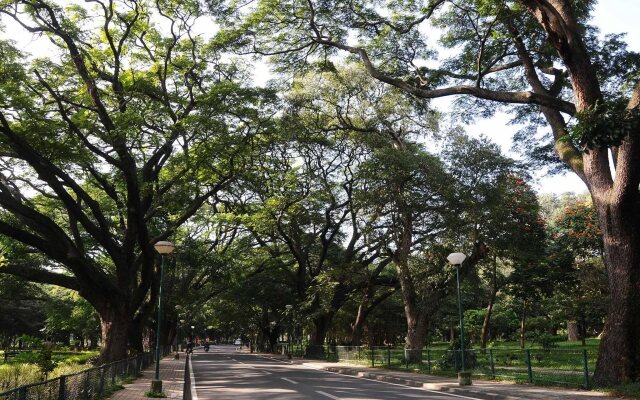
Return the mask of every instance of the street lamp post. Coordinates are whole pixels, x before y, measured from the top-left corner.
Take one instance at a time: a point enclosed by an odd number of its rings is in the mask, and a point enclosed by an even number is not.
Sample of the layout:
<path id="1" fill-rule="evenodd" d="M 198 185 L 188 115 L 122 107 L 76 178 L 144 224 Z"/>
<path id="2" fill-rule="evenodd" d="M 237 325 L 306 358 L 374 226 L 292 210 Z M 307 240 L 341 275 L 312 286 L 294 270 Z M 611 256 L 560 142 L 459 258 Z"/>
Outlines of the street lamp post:
<path id="1" fill-rule="evenodd" d="M 471 379 L 470 372 L 465 371 L 465 358 L 464 335 L 464 322 L 461 299 L 459 270 L 461 265 L 466 258 L 465 253 L 452 253 L 446 258 L 450 263 L 456 267 L 457 293 L 460 327 L 460 338 L 461 360 L 462 368 L 458 375 L 460 385 L 467 385 L 471 384 Z"/>
<path id="2" fill-rule="evenodd" d="M 156 335 L 156 347 L 155 356 L 156 360 L 155 369 L 155 374 L 154 378 L 151 382 L 151 391 L 155 393 L 162 393 L 162 382 L 159 375 L 160 367 L 160 333 L 161 327 L 162 305 L 162 293 L 164 269 L 164 262 L 165 256 L 171 253 L 175 247 L 173 243 L 166 241 L 158 241 L 154 246 L 155 250 L 161 255 L 161 262 L 160 277 L 158 307 Z"/>

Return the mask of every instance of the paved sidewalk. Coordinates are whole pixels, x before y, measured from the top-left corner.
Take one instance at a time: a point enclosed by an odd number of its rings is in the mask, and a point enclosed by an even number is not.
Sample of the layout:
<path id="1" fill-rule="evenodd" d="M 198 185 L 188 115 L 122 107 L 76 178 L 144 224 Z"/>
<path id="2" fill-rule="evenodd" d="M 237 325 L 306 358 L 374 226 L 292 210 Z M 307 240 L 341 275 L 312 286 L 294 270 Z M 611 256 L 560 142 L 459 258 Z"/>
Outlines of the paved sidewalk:
<path id="1" fill-rule="evenodd" d="M 365 379 L 371 379 L 410 386 L 470 396 L 479 396 L 483 398 L 500 400 L 541 399 L 576 400 L 604 400 L 623 399 L 602 392 L 565 388 L 519 384 L 511 382 L 473 379 L 473 385 L 460 387 L 457 382 L 458 379 L 378 368 L 371 368 L 343 363 L 298 359 L 287 360 L 285 357 L 277 355 L 263 355 L 284 361 L 304 365 L 308 367 L 325 370 L 331 372 L 354 376 Z"/>
<path id="2" fill-rule="evenodd" d="M 160 377 L 163 382 L 163 391 L 166 395 L 168 399 L 183 399 L 184 372 L 186 356 L 181 352 L 179 361 L 174 359 L 173 355 L 163 358 L 160 363 Z M 155 374 L 155 363 L 147 369 L 143 371 L 143 377 L 136 379 L 134 383 L 124 385 L 124 389 L 115 392 L 109 399 L 116 400 L 150 399 L 143 394 L 151 389 L 151 381 Z"/>

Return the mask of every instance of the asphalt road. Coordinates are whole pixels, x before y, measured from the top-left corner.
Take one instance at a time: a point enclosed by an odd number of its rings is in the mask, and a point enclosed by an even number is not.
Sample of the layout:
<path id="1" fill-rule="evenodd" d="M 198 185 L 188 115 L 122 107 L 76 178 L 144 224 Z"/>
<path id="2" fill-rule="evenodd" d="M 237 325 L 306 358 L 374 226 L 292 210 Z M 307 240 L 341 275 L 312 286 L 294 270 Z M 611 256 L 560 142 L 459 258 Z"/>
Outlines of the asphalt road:
<path id="1" fill-rule="evenodd" d="M 477 398 L 431 391 L 337 374 L 259 356 L 236 351 L 234 346 L 211 346 L 210 352 L 204 352 L 201 348 L 195 351 L 191 359 L 196 391 L 194 400 L 224 399 L 247 400 L 264 400 L 268 399 L 287 400 L 302 399 L 333 400 L 368 399 L 372 400 L 419 399 L 449 400 L 462 399 L 481 400 Z"/>

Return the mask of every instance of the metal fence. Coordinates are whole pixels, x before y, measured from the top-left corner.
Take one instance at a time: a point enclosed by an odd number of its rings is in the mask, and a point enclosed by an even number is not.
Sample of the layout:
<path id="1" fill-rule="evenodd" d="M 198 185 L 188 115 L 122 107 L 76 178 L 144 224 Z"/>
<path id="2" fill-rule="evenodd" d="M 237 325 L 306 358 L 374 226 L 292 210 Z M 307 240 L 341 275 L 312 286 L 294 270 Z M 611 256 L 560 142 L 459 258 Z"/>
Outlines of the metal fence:
<path id="1" fill-rule="evenodd" d="M 107 396 L 121 386 L 128 378 L 137 376 L 141 371 L 149 366 L 155 361 L 152 353 L 145 353 L 119 361 L 88 369 L 75 374 L 62 376 L 42 382 L 26 385 L 0 393 L 0 400 L 91 400 Z"/>
<path id="2" fill-rule="evenodd" d="M 520 349 L 498 348 L 482 350 L 478 349 L 465 350 L 465 370 L 471 370 L 474 376 L 482 376 L 492 379 L 507 379 L 532 383 L 550 383 L 589 389 L 596 358 L 596 349 Z M 381 368 L 410 370 L 421 373 L 444 375 L 453 375 L 462 369 L 461 350 L 431 349 L 424 349 L 418 354 L 409 355 L 405 349 L 386 346 L 376 347 L 354 346 L 306 346 L 282 344 L 282 354 L 290 354 L 295 357 L 315 358 Z"/>

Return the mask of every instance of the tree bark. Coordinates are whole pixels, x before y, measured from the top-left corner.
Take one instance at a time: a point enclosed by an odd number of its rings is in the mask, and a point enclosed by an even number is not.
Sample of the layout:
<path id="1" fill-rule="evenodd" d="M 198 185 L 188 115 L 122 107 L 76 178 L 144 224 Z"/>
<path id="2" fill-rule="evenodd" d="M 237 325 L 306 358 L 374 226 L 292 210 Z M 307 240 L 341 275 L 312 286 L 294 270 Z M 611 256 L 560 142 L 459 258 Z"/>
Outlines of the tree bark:
<path id="1" fill-rule="evenodd" d="M 571 320 L 567 321 L 567 339 L 568 341 L 573 342 L 580 340 L 580 336 L 578 330 L 577 322 L 574 320 Z"/>
<path id="2" fill-rule="evenodd" d="M 408 267 L 408 261 L 410 252 L 412 247 L 413 227 L 413 216 L 409 210 L 400 214 L 402 223 L 400 235 L 397 246 L 398 247 L 394 255 L 394 261 L 402 292 L 406 322 L 407 322 L 407 332 L 405 342 L 405 356 L 410 363 L 421 363 L 422 351 L 425 341 L 427 321 L 427 316 L 425 312 L 419 309 L 417 294 L 411 273 Z"/>
<path id="3" fill-rule="evenodd" d="M 98 362 L 97 364 L 111 362 L 124 359 L 128 356 L 129 333 L 132 323 L 129 313 L 125 305 L 109 303 L 107 306 L 98 310 L 101 322 L 101 337 L 102 347 Z"/>
<path id="4" fill-rule="evenodd" d="M 596 205 L 600 215 L 600 223 L 603 234 L 606 262 L 608 270 L 610 293 L 610 302 L 599 350 L 599 355 L 595 370 L 594 379 L 597 384 L 604 385 L 622 382 L 639 377 L 640 358 L 640 289 L 640 242 L 637 231 L 639 225 L 637 193 L 632 201 L 626 201 L 619 205 L 609 204 L 599 201 Z M 599 195 L 593 199 L 602 199 Z"/>
<path id="5" fill-rule="evenodd" d="M 325 312 L 313 318 L 309 341 L 309 345 L 306 350 L 305 355 L 310 358 L 318 358 L 324 355 L 324 345 L 327 333 L 332 320 L 333 320 L 334 312 Z"/>
<path id="6" fill-rule="evenodd" d="M 407 333 L 405 345 L 405 355 L 408 363 L 421 363 L 422 359 L 422 350 L 425 345 L 428 322 L 428 315 L 424 312 L 419 312 L 407 313 L 406 308 L 405 308 L 407 323 Z"/>
<path id="7" fill-rule="evenodd" d="M 494 254 L 492 269 L 492 280 L 491 293 L 484 318 L 482 327 L 480 340 L 481 344 L 481 349 L 486 349 L 488 338 L 489 326 L 493 307 L 496 299 L 497 293 L 497 258 Z"/>
<path id="8" fill-rule="evenodd" d="M 351 327 L 352 329 L 352 338 L 351 342 L 353 346 L 360 346 L 362 341 L 362 331 L 364 324 L 366 320 L 366 313 L 365 311 L 367 307 L 368 302 L 364 302 L 359 305 L 357 315 L 355 320 Z"/>
<path id="9" fill-rule="evenodd" d="M 486 349 L 488 340 L 488 335 L 490 322 L 493 306 L 494 306 L 495 296 L 492 296 L 488 305 L 487 304 L 486 312 L 484 317 L 483 324 L 481 329 L 480 344 L 481 349 Z"/>

